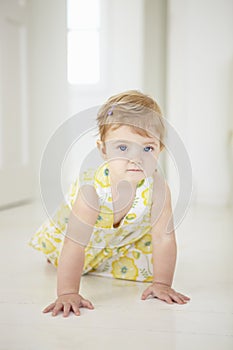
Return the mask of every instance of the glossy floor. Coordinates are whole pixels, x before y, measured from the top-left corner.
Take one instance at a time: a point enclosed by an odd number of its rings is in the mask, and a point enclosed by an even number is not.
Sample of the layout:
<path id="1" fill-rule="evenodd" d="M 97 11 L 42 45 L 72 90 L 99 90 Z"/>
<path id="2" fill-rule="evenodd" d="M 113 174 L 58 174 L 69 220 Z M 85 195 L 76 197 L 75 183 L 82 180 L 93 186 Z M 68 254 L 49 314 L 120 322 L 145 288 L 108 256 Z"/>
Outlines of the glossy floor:
<path id="1" fill-rule="evenodd" d="M 94 304 L 95 310 L 81 309 L 81 316 L 71 315 L 65 319 L 61 314 L 55 317 L 40 311 L 56 298 L 56 269 L 48 263 L 42 254 L 27 246 L 27 241 L 46 217 L 41 203 L 31 203 L 0 212 L 1 252 L 1 260 L 0 335 L 0 349 L 33 349 L 59 350 L 76 349 L 157 349 L 180 349 L 233 349 L 233 343 L 233 297 L 232 273 L 233 259 L 232 249 L 233 243 L 233 214 L 231 209 L 203 207 L 192 207 L 176 231 L 178 252 L 173 288 L 191 298 L 190 302 L 184 305 L 170 304 L 155 298 L 151 298 L 144 301 L 140 300 L 142 292 L 151 284 L 86 275 L 82 277 L 80 293 Z"/>

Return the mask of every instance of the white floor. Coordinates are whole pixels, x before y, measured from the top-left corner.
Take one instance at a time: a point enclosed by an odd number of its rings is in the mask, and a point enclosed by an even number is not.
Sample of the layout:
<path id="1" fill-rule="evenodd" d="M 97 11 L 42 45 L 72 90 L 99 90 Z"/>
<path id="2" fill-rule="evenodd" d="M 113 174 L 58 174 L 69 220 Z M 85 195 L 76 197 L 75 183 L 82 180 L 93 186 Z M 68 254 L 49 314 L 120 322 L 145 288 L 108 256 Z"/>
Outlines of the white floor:
<path id="1" fill-rule="evenodd" d="M 53 317 L 49 314 L 43 314 L 41 310 L 56 298 L 56 270 L 52 265 L 48 264 L 42 254 L 27 246 L 26 242 L 46 217 L 41 204 L 37 203 L 0 211 L 1 255 L 1 268 L 0 327 L 0 349 L 9 350 L 21 349 L 25 350 L 50 349 L 62 350 L 73 349 L 135 349 L 177 350 L 188 349 L 233 349 L 233 319 L 232 315 L 233 303 L 233 276 L 232 272 L 233 260 L 232 256 L 233 236 L 233 213 L 231 209 L 200 207 L 190 209 L 183 222 L 176 231 L 178 247 L 178 255 L 174 279 L 173 288 L 189 296 L 192 300 L 185 305 L 172 304 L 153 298 L 143 301 L 139 299 L 149 283 L 126 281 L 87 275 L 82 277 L 80 293 L 94 304 L 95 310 L 81 309 L 81 316 L 70 315 L 67 319 L 60 315 Z"/>

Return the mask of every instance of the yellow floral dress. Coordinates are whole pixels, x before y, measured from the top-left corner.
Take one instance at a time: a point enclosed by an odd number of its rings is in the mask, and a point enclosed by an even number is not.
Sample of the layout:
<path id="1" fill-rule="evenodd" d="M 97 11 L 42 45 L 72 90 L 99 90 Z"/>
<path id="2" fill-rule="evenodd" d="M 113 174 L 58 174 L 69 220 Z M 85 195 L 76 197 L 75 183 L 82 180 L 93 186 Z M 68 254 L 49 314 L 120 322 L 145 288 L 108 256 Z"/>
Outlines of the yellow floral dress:
<path id="1" fill-rule="evenodd" d="M 99 198 L 100 212 L 93 228 L 93 231 L 87 246 L 85 248 L 85 260 L 82 275 L 88 274 L 135 281 L 150 282 L 153 280 L 152 239 L 150 232 L 151 228 L 151 221 L 150 214 L 152 202 L 153 182 L 153 176 L 145 178 L 137 184 L 135 197 L 132 205 L 129 211 L 124 217 L 117 228 L 113 228 L 113 221 L 114 217 L 113 212 L 112 195 L 107 162 L 96 169 L 89 169 L 83 172 L 81 177 L 72 183 L 64 201 L 60 206 L 53 217 L 45 222 L 41 226 L 31 238 L 28 243 L 28 245 L 44 253 L 54 266 L 57 267 L 66 231 L 70 213 L 78 192 L 79 187 L 82 183 L 94 185 Z"/>

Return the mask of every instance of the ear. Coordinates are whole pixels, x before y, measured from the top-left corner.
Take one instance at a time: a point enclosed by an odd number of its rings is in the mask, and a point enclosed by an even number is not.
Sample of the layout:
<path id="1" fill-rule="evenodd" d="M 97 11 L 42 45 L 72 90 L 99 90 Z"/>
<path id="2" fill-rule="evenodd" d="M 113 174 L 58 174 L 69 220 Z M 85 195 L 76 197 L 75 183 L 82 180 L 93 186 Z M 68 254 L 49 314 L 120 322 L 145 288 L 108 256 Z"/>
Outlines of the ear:
<path id="1" fill-rule="evenodd" d="M 104 142 L 100 140 L 98 140 L 96 141 L 97 147 L 99 150 L 100 154 L 103 159 L 107 159 L 106 150 L 106 148 Z"/>
<path id="2" fill-rule="evenodd" d="M 163 145 L 160 141 L 160 152 L 162 152 L 164 148 L 164 143 Z"/>

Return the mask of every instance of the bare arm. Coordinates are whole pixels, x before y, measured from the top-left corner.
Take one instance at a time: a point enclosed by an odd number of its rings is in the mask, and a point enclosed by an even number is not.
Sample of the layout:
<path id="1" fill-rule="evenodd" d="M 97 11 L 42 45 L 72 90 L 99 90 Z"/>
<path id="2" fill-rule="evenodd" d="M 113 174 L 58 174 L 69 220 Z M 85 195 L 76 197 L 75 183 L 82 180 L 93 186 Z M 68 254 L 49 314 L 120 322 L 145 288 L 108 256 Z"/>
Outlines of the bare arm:
<path id="1" fill-rule="evenodd" d="M 83 191 L 79 190 L 76 200 L 72 208 L 68 223 L 66 236 L 64 240 L 64 244 L 61 253 L 58 265 L 57 276 L 57 296 L 68 293 L 78 293 L 79 291 L 81 275 L 83 270 L 85 255 L 85 247 L 88 243 L 93 230 L 94 225 L 98 216 L 99 208 L 98 197 L 94 188 L 89 186 L 82 187 Z"/>
<path id="2" fill-rule="evenodd" d="M 171 286 L 172 284 L 175 266 L 176 263 L 177 249 L 175 234 L 173 226 L 173 221 L 170 190 L 167 184 L 163 179 L 156 175 L 155 187 L 156 193 L 154 197 L 151 214 L 152 220 L 154 220 L 151 233 L 152 235 L 152 245 L 153 267 L 153 282 L 160 282 Z"/>
<path id="3" fill-rule="evenodd" d="M 153 282 L 158 282 L 163 283 L 169 286 L 172 286 L 174 272 L 176 261 L 177 251 L 177 247 L 175 239 L 170 236 L 161 240 L 159 240 L 152 236 L 152 243 L 153 265 Z"/>
<path id="4" fill-rule="evenodd" d="M 157 174 L 155 176 L 153 202 L 151 211 L 152 229 L 151 231 L 152 239 L 153 275 L 153 283 L 142 293 L 142 300 L 144 300 L 150 295 L 165 301 L 171 305 L 173 301 L 180 304 L 184 304 L 191 299 L 183 294 L 178 292 L 171 288 L 172 284 L 176 260 L 177 249 L 173 221 L 170 190 L 166 182 Z"/>
<path id="5" fill-rule="evenodd" d="M 99 203 L 97 194 L 94 187 L 87 185 L 80 188 L 69 218 L 66 235 L 58 264 L 57 279 L 57 292 L 58 296 L 56 300 L 45 308 L 42 312 L 46 313 L 52 311 L 52 316 L 56 316 L 62 309 L 64 312 L 63 316 L 67 317 L 72 308 L 75 315 L 79 316 L 80 312 L 79 307 L 85 307 L 90 309 L 94 309 L 93 303 L 81 296 L 79 292 L 80 283 L 85 257 L 85 247 L 88 243 L 93 230 L 93 228 L 99 213 Z"/>
<path id="6" fill-rule="evenodd" d="M 59 296 L 64 294 L 73 293 L 78 293 L 80 286 L 80 281 L 84 263 L 84 247 L 83 247 L 69 239 L 65 239 L 65 240 L 59 261 L 57 273 L 57 295 Z"/>

